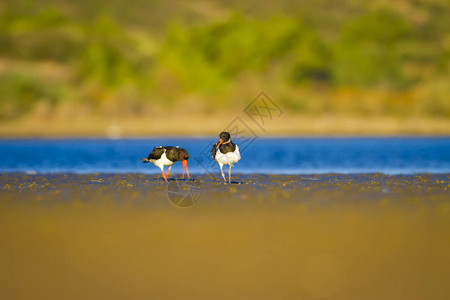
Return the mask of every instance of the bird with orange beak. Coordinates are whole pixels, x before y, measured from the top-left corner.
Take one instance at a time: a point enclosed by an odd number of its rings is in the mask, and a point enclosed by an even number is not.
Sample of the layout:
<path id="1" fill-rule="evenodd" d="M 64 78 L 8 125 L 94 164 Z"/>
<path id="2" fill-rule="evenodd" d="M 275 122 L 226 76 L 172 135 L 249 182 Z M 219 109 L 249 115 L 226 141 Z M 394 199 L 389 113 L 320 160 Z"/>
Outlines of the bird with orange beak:
<path id="1" fill-rule="evenodd" d="M 219 165 L 222 177 L 226 183 L 227 181 L 223 171 L 223 165 L 229 165 L 228 173 L 229 175 L 228 182 L 231 183 L 231 167 L 241 159 L 240 151 L 238 146 L 231 141 L 230 133 L 226 132 L 221 132 L 219 136 L 219 141 L 215 144 L 213 146 L 212 152 L 212 156 Z"/>
<path id="2" fill-rule="evenodd" d="M 189 160 L 189 155 L 186 149 L 170 146 L 159 146 L 154 148 L 147 158 L 141 159 L 144 163 L 152 162 L 153 164 L 161 169 L 162 175 L 165 181 L 168 182 L 167 178 L 168 178 L 171 167 L 176 161 L 181 161 L 183 169 L 183 173 L 182 177 L 184 180 L 184 172 L 185 168 L 189 179 L 189 173 L 187 163 L 188 158 Z M 164 174 L 164 166 L 168 166 L 167 174 Z"/>

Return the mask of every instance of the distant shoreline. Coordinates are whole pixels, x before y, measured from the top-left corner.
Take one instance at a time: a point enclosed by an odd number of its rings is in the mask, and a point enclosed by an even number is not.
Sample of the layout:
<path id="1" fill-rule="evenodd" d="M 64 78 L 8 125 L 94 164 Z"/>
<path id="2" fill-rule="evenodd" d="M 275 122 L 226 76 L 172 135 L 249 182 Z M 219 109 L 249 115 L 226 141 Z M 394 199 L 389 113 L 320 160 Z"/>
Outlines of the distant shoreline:
<path id="1" fill-rule="evenodd" d="M 438 119 L 419 117 L 361 116 L 309 115 L 283 115 L 277 119 L 265 119 L 265 128 L 259 127 L 256 123 L 243 113 L 228 113 L 223 115 L 168 115 L 130 117 L 106 117 L 102 116 L 67 118 L 55 118 L 29 117 L 14 121 L 0 122 L 0 138 L 26 137 L 49 137 L 59 138 L 64 137 L 81 138 L 86 137 L 99 138 L 103 137 L 110 138 L 135 138 L 171 136 L 193 136 L 197 137 L 212 136 L 225 129 L 235 120 L 239 118 L 241 129 L 261 137 L 274 137 L 281 136 L 285 137 L 300 136 L 397 136 L 401 135 L 422 136 L 445 136 L 450 135 L 450 119 Z M 244 132 L 242 135 L 249 135 Z"/>

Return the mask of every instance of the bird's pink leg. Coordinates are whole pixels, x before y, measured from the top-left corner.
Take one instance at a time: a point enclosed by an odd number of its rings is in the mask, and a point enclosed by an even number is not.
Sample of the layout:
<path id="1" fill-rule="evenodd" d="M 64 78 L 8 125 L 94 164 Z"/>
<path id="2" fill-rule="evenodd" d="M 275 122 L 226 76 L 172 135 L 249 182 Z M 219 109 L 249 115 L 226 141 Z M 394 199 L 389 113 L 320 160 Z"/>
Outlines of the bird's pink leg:
<path id="1" fill-rule="evenodd" d="M 223 177 L 225 184 L 226 184 L 227 180 L 226 182 L 226 178 L 223 172 L 223 165 L 221 164 L 219 164 L 220 169 L 222 177 Z"/>

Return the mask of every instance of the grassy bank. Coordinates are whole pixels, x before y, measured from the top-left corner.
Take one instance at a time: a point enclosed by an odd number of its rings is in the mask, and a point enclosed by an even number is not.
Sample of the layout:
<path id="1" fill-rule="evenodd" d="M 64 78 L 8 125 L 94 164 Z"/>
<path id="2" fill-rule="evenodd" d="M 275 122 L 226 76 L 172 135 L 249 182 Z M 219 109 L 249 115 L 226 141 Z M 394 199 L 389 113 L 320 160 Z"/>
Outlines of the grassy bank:
<path id="1" fill-rule="evenodd" d="M 180 130 L 169 125 L 183 119 L 182 133 L 203 134 L 213 130 L 193 123 L 207 122 L 216 132 L 263 90 L 290 116 L 285 122 L 293 127 L 280 124 L 267 129 L 274 133 L 297 134 L 405 134 L 447 134 L 450 117 L 450 45 L 448 33 L 450 6 L 448 1 L 404 1 L 392 3 L 388 1 L 363 2 L 344 0 L 312 3 L 284 0 L 277 4 L 269 2 L 241 4 L 230 1 L 205 2 L 195 6 L 181 2 L 177 5 L 137 0 L 111 5 L 103 1 L 83 1 L 73 2 L 47 0 L 37 5 L 26 1 L 0 4 L 0 135 L 99 135 L 109 126 L 116 123 L 128 134 L 179 134 Z M 311 126 L 301 124 L 305 118 Z"/>

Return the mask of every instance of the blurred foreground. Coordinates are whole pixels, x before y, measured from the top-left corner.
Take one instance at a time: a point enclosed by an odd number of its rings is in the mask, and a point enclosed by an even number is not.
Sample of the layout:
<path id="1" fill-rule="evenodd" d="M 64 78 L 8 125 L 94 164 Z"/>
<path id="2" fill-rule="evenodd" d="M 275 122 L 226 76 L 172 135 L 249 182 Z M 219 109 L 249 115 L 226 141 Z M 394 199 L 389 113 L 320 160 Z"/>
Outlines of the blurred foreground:
<path id="1" fill-rule="evenodd" d="M 201 190 L 196 205 L 188 208 L 177 208 L 168 201 L 167 186 L 158 176 L 147 175 L 105 174 L 78 175 L 70 174 L 38 176 L 12 173 L 0 175 L 0 266 L 0 295 L 4 298 L 63 299 L 183 298 L 188 299 L 273 298 L 294 299 L 448 299 L 450 295 L 448 280 L 450 273 L 450 211 L 448 174 L 436 175 L 386 176 L 380 174 L 287 176 L 271 175 L 234 176 L 235 184 L 225 185 L 213 177 L 200 176 L 186 182 Z"/>

